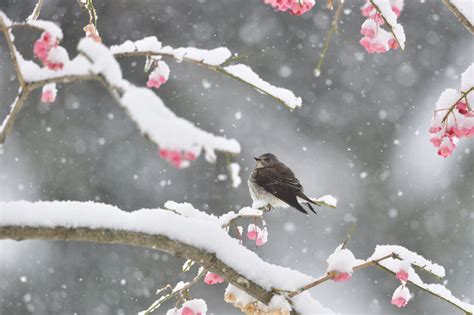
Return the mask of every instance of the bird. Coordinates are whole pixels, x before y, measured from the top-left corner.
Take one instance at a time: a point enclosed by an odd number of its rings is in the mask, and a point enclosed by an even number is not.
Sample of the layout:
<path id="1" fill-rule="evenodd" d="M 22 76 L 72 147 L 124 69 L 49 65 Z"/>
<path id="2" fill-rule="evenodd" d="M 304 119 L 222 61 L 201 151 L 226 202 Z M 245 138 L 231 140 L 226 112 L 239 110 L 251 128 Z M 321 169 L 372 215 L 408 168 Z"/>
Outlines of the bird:
<path id="1" fill-rule="evenodd" d="M 265 153 L 258 157 L 253 157 L 256 161 L 256 165 L 248 180 L 248 184 L 251 197 L 254 202 L 258 201 L 265 202 L 269 210 L 274 207 L 288 207 L 290 206 L 303 213 L 308 214 L 307 210 L 301 205 L 304 204 L 315 214 L 317 214 L 311 204 L 318 205 L 317 203 L 305 195 L 303 191 L 303 187 L 291 169 L 283 163 L 272 153 Z"/>

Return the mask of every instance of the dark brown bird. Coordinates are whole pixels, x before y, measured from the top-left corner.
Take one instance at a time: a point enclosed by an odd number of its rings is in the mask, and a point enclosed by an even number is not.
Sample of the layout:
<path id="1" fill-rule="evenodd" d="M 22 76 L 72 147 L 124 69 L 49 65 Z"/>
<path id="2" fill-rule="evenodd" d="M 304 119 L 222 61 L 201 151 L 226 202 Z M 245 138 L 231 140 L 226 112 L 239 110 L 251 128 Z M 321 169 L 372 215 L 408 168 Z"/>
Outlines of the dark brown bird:
<path id="1" fill-rule="evenodd" d="M 271 208 L 274 207 L 286 207 L 290 206 L 305 214 L 309 214 L 302 204 L 306 204 L 312 212 L 317 214 L 311 204 L 318 205 L 303 193 L 303 187 L 290 168 L 276 158 L 275 154 L 267 153 L 253 159 L 257 161 L 256 166 L 251 175 L 248 181 L 249 188 L 251 196 L 254 202 L 261 201 Z"/>

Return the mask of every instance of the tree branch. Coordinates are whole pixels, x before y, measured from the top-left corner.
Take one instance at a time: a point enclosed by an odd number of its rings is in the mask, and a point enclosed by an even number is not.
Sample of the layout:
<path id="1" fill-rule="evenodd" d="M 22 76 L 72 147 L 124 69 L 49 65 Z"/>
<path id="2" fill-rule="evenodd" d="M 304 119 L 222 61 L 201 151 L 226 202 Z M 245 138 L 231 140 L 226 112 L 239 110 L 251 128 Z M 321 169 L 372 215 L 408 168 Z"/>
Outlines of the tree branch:
<path id="1" fill-rule="evenodd" d="M 49 240 L 72 241 L 85 241 L 89 242 L 140 246 L 163 251 L 175 257 L 194 260 L 208 270 L 220 275 L 227 281 L 263 303 L 268 304 L 272 298 L 273 294 L 252 281 L 247 279 L 219 259 L 214 254 L 180 241 L 173 240 L 164 235 L 105 228 L 78 228 L 54 227 L 37 227 L 25 225 L 21 226 L 0 226 L 0 239 L 11 239 L 19 241 L 24 240 Z"/>
<path id="2" fill-rule="evenodd" d="M 36 5 L 33 11 L 29 17 L 27 17 L 27 21 L 34 21 L 39 17 L 44 1 L 45 0 L 38 0 Z"/>
<path id="3" fill-rule="evenodd" d="M 18 95 L 12 104 L 10 112 L 5 119 L 0 127 L 0 145 L 4 143 L 7 136 L 13 126 L 15 120 L 17 115 L 23 106 L 28 97 L 31 90 L 27 88 L 21 88 Z"/>
<path id="4" fill-rule="evenodd" d="M 10 55 L 10 58 L 14 67 L 19 83 L 20 87 L 25 87 L 25 81 L 21 72 L 20 69 L 16 55 L 16 49 L 13 43 L 13 41 L 11 37 L 9 28 L 8 28 L 3 20 L 0 15 L 0 27 L 4 35 L 7 45 L 8 50 Z"/>
<path id="5" fill-rule="evenodd" d="M 451 11 L 464 26 L 470 33 L 474 35 L 474 27 L 471 23 L 461 11 L 449 0 L 443 0 L 443 2 L 447 8 Z"/>

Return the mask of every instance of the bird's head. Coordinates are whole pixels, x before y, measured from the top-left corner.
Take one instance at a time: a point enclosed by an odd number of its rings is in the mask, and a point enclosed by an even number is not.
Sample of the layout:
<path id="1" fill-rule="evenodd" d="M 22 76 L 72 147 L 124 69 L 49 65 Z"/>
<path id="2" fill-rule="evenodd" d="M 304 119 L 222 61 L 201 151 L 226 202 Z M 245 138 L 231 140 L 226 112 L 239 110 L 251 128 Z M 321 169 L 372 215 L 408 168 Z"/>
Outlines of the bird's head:
<path id="1" fill-rule="evenodd" d="M 276 163 L 278 162 L 278 160 L 276 156 L 274 154 L 270 153 L 266 153 L 258 157 L 254 157 L 254 158 L 256 161 L 256 168 L 260 168 L 272 166 Z"/>

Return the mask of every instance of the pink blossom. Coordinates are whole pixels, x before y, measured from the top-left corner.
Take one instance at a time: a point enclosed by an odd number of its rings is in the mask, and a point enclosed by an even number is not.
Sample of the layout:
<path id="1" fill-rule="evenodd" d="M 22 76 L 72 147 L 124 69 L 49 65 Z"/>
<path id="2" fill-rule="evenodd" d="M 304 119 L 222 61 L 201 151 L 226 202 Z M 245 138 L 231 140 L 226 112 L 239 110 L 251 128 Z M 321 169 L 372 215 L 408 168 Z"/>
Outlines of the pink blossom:
<path id="1" fill-rule="evenodd" d="M 460 114 L 465 115 L 468 113 L 468 107 L 466 103 L 461 101 L 456 104 L 456 108 L 457 108 Z"/>
<path id="2" fill-rule="evenodd" d="M 442 141 L 441 143 L 437 154 L 445 158 L 450 156 L 452 153 L 452 152 L 456 147 L 456 146 L 452 141 L 450 138 L 446 138 L 446 136 Z"/>
<path id="3" fill-rule="evenodd" d="M 367 1 L 363 7 L 361 9 L 361 14 L 366 17 L 369 17 L 371 13 L 374 9 L 374 6 L 369 2 L 371 1 Z"/>
<path id="4" fill-rule="evenodd" d="M 436 147 L 439 147 L 441 144 L 442 139 L 437 137 L 435 137 L 431 139 L 432 144 Z"/>
<path id="5" fill-rule="evenodd" d="M 57 92 L 56 85 L 55 83 L 44 85 L 42 90 L 41 101 L 44 103 L 51 103 L 55 101 L 56 96 Z"/>
<path id="6" fill-rule="evenodd" d="M 183 168 L 189 166 L 189 161 L 197 160 L 197 156 L 194 152 L 188 151 L 172 150 L 164 148 L 160 148 L 158 152 L 160 157 L 164 158 L 166 160 L 173 166 L 178 169 Z"/>
<path id="7" fill-rule="evenodd" d="M 307 12 L 313 8 L 315 1 L 313 0 L 264 0 L 264 3 L 271 6 L 275 9 L 282 12 L 289 11 L 290 14 L 295 15 L 301 15 Z"/>
<path id="8" fill-rule="evenodd" d="M 202 313 L 200 312 L 194 312 L 194 310 L 189 307 L 186 306 L 181 309 L 181 313 L 179 314 L 184 315 L 202 315 Z"/>
<path id="9" fill-rule="evenodd" d="M 384 53 L 388 51 L 388 48 L 383 44 L 376 39 L 374 38 L 365 37 L 360 40 L 360 44 L 365 48 L 368 53 Z"/>
<path id="10" fill-rule="evenodd" d="M 402 281 L 407 281 L 409 276 L 407 272 L 403 269 L 400 269 L 396 274 L 396 278 Z"/>
<path id="11" fill-rule="evenodd" d="M 393 295 L 392 297 L 391 304 L 396 306 L 400 308 L 405 307 L 410 299 L 411 298 L 410 293 L 408 288 L 402 284 L 395 290 Z"/>
<path id="12" fill-rule="evenodd" d="M 350 279 L 351 279 L 352 275 L 350 273 L 346 272 L 341 272 L 335 271 L 334 274 L 331 279 L 336 282 L 341 282 L 346 281 Z"/>
<path id="13" fill-rule="evenodd" d="M 213 285 L 219 283 L 223 283 L 224 281 L 224 279 L 216 273 L 209 272 L 205 275 L 204 282 L 209 285 Z"/>
<path id="14" fill-rule="evenodd" d="M 247 238 L 251 240 L 256 240 L 257 238 L 257 231 L 248 231 L 247 234 Z"/>
<path id="15" fill-rule="evenodd" d="M 49 32 L 43 32 L 39 39 L 35 41 L 34 48 L 33 46 L 33 51 L 35 56 L 42 61 L 44 61 L 48 56 L 48 54 L 51 48 L 57 46 L 58 42 L 57 38 L 53 37 Z"/>
<path id="16" fill-rule="evenodd" d="M 147 83 L 146 82 L 147 87 L 151 88 L 153 87 L 158 89 L 163 84 L 168 80 L 170 72 L 170 70 L 168 66 L 165 62 L 160 60 L 161 61 L 158 61 L 156 66 L 152 72 L 150 74 Z"/>
<path id="17" fill-rule="evenodd" d="M 401 297 L 396 297 L 391 300 L 391 304 L 397 306 L 399 308 L 404 307 L 406 306 L 408 301 L 405 298 Z"/>
<path id="18" fill-rule="evenodd" d="M 396 49 L 400 46 L 399 45 L 395 38 L 391 38 L 390 40 L 389 38 L 388 44 L 391 49 Z"/>

